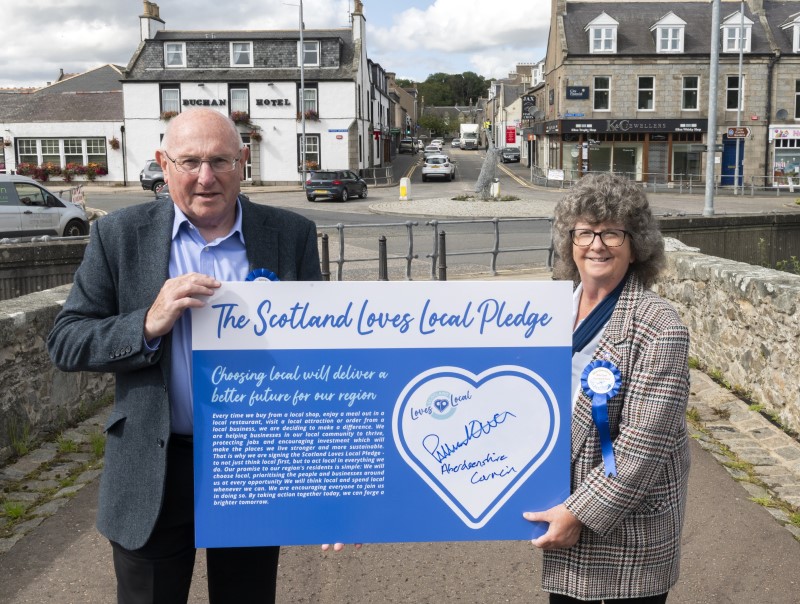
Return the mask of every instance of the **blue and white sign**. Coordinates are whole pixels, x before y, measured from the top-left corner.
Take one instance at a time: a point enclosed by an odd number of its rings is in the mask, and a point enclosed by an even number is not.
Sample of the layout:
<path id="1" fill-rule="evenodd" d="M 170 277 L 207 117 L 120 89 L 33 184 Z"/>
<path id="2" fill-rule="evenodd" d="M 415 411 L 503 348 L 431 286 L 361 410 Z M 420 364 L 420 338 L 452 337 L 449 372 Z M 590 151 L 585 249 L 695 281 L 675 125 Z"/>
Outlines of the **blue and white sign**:
<path id="1" fill-rule="evenodd" d="M 569 493 L 572 287 L 568 282 L 478 282 L 281 282 L 225 283 L 204 308 L 192 310 L 196 528 L 197 547 L 312 544 L 339 542 L 388 542 L 531 539 L 546 529 L 523 520 L 523 511 L 544 510 L 563 501 Z"/>

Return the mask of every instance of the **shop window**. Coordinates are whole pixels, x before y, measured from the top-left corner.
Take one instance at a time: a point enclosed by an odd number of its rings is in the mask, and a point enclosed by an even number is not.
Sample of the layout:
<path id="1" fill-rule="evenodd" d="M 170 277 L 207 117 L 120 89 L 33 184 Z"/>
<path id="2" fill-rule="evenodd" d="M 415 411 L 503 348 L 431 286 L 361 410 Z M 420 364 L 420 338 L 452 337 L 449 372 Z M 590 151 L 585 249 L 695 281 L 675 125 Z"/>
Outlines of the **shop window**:
<path id="1" fill-rule="evenodd" d="M 777 139 L 774 141 L 775 147 L 775 158 L 773 170 L 773 186 L 796 186 L 800 185 L 800 139 Z"/>
<path id="2" fill-rule="evenodd" d="M 727 81 L 726 94 L 726 109 L 729 110 L 736 111 L 740 109 L 740 97 L 741 99 L 740 90 L 741 90 L 739 76 L 727 76 L 726 83 Z"/>
<path id="3" fill-rule="evenodd" d="M 241 112 L 249 114 L 249 88 L 238 86 L 229 88 L 229 105 L 231 113 L 237 112 Z"/>
<path id="4" fill-rule="evenodd" d="M 232 67 L 252 67 L 253 63 L 252 42 L 230 42 L 230 63 Z"/>
<path id="5" fill-rule="evenodd" d="M 179 68 L 186 67 L 186 52 L 185 43 L 181 42 L 166 42 L 164 45 L 164 53 L 165 67 L 170 68 Z"/>
<path id="6" fill-rule="evenodd" d="M 597 111 L 606 111 L 610 110 L 610 77 L 606 76 L 598 76 L 594 78 L 593 101 L 593 108 Z"/>
<path id="7" fill-rule="evenodd" d="M 742 13 L 738 11 L 728 17 L 724 22 L 721 27 L 723 31 L 723 52 L 739 52 L 741 46 L 742 52 L 750 52 L 751 48 L 752 27 L 753 21 L 746 17 L 742 17 Z"/>
<path id="8" fill-rule="evenodd" d="M 299 61 L 301 61 L 304 66 L 320 66 L 320 45 L 319 41 L 310 41 L 304 40 L 301 47 L 298 41 Z"/>
<path id="9" fill-rule="evenodd" d="M 638 110 L 650 111 L 654 110 L 654 82 L 655 78 L 652 76 L 638 76 L 638 102 L 637 106 Z"/>
<path id="10" fill-rule="evenodd" d="M 160 91 L 161 95 L 161 113 L 172 112 L 176 114 L 180 112 L 180 89 L 176 86 L 162 86 Z"/>
<path id="11" fill-rule="evenodd" d="M 684 76 L 682 79 L 682 110 L 699 110 L 699 76 Z"/>
<path id="12" fill-rule="evenodd" d="M 305 134 L 305 150 L 302 149 L 302 135 L 298 134 L 298 171 L 302 171 L 302 162 L 305 162 L 306 170 L 311 169 L 317 169 L 321 167 L 320 142 L 320 136 L 313 134 Z"/>

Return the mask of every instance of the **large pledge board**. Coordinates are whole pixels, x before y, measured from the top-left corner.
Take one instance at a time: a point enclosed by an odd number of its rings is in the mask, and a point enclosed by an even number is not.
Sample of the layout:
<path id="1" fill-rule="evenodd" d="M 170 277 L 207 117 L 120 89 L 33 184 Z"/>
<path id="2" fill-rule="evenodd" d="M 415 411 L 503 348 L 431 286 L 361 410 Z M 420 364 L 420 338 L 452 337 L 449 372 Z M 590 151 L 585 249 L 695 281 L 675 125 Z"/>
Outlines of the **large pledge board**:
<path id="1" fill-rule="evenodd" d="M 564 282 L 335 282 L 271 282 L 225 283 L 204 308 L 192 311 L 196 537 L 198 547 L 311 544 L 338 542 L 384 542 L 530 539 L 546 528 L 522 520 L 524 510 L 544 510 L 564 500 L 569 493 L 571 341 L 571 284 Z"/>

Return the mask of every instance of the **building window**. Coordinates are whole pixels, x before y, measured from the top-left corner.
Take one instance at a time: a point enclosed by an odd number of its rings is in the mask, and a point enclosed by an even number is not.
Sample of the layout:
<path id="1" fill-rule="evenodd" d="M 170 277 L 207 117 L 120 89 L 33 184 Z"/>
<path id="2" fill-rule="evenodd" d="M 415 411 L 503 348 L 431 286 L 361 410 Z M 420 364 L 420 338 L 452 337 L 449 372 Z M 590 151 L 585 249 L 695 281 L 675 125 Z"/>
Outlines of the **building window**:
<path id="1" fill-rule="evenodd" d="M 795 110 L 794 115 L 795 119 L 800 119 L 800 80 L 795 80 Z"/>
<path id="2" fill-rule="evenodd" d="M 752 27 L 753 21 L 746 17 L 742 18 L 742 13 L 737 11 L 726 19 L 722 26 L 723 32 L 723 52 L 739 52 L 741 43 L 742 52 L 750 52 L 751 48 Z"/>
<path id="3" fill-rule="evenodd" d="M 606 27 L 597 27 L 591 29 L 591 53 L 614 53 L 616 49 L 616 28 Z"/>
<path id="4" fill-rule="evenodd" d="M 699 110 L 699 76 L 684 76 L 682 80 L 682 110 Z"/>
<path id="5" fill-rule="evenodd" d="M 305 134 L 305 153 L 302 149 L 302 135 L 298 135 L 298 171 L 302 171 L 302 162 L 305 162 L 306 169 L 317 169 L 321 167 L 320 144 L 320 136 L 313 134 Z"/>
<path id="6" fill-rule="evenodd" d="M 161 113 L 169 112 L 173 112 L 176 114 L 180 112 L 180 88 L 176 86 L 161 86 Z"/>
<path id="7" fill-rule="evenodd" d="M 252 42 L 230 42 L 230 63 L 232 67 L 252 67 L 253 63 Z"/>
<path id="8" fill-rule="evenodd" d="M 64 139 L 64 146 L 65 164 L 75 163 L 76 164 L 83 164 L 83 139 Z"/>
<path id="9" fill-rule="evenodd" d="M 604 76 L 599 76 L 594 78 L 594 90 L 593 95 L 594 103 L 593 108 L 597 111 L 606 111 L 610 110 L 610 77 Z"/>
<path id="10" fill-rule="evenodd" d="M 663 27 L 658 29 L 658 52 L 661 53 L 682 52 L 683 48 L 683 28 L 675 27 Z"/>
<path id="11" fill-rule="evenodd" d="M 302 91 L 298 89 L 298 106 L 301 112 L 312 112 L 318 116 L 319 112 L 318 93 L 318 88 L 317 84 L 310 84 L 306 83 L 306 88 Z"/>
<path id="12" fill-rule="evenodd" d="M 17 141 L 18 163 L 28 163 L 38 165 L 39 163 L 36 139 L 18 139 Z"/>
<path id="13" fill-rule="evenodd" d="M 319 41 L 306 41 L 304 40 L 301 48 L 298 42 L 299 54 L 299 61 L 302 61 L 302 64 L 308 66 L 320 66 L 320 48 Z"/>
<path id="14" fill-rule="evenodd" d="M 793 35 L 793 52 L 800 53 L 800 24 L 795 23 L 792 27 Z"/>
<path id="15" fill-rule="evenodd" d="M 106 147 L 106 138 L 91 138 L 86 140 L 87 158 L 87 163 L 93 163 L 107 166 Z"/>
<path id="16" fill-rule="evenodd" d="M 166 42 L 164 45 L 165 67 L 170 68 L 177 68 L 186 67 L 186 54 L 185 43 L 181 42 Z"/>
<path id="17" fill-rule="evenodd" d="M 654 110 L 654 76 L 638 76 L 638 102 L 637 106 L 638 110 L 650 111 Z"/>
<path id="18" fill-rule="evenodd" d="M 235 88 L 229 88 L 229 102 L 230 112 L 241 112 L 249 114 L 249 88 L 239 85 Z"/>
<path id="19" fill-rule="evenodd" d="M 61 166 L 60 143 L 59 139 L 42 139 L 41 142 L 42 164 L 52 164 L 57 166 Z"/>
<path id="20" fill-rule="evenodd" d="M 727 76 L 726 103 L 726 109 L 736 111 L 740 109 L 740 84 L 738 76 Z"/>

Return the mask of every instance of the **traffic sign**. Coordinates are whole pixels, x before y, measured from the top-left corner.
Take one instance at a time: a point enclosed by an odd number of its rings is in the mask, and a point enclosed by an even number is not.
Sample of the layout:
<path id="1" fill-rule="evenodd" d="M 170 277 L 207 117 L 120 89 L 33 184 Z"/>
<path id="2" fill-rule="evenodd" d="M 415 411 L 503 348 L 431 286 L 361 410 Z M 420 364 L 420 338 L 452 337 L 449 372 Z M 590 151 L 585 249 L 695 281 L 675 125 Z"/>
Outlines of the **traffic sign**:
<path id="1" fill-rule="evenodd" d="M 751 129 L 748 127 L 732 127 L 727 129 L 727 138 L 745 138 L 749 137 L 751 133 Z"/>

